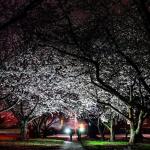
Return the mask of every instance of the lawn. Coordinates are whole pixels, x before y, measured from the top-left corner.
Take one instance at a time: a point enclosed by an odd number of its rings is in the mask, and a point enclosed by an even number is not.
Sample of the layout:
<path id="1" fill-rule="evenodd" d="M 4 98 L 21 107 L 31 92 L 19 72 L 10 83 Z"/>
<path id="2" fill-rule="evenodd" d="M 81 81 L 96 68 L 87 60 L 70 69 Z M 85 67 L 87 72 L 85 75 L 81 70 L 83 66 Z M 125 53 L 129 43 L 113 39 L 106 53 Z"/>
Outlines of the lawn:
<path id="1" fill-rule="evenodd" d="M 0 145 L 5 146 L 33 146 L 48 147 L 57 147 L 62 146 L 64 142 L 63 140 L 51 139 L 29 139 L 31 140 L 23 141 L 17 141 L 11 140 L 7 141 L 9 140 L 5 141 L 0 141 Z"/>
<path id="2" fill-rule="evenodd" d="M 32 139 L 25 141 L 20 141 L 10 140 L 0 141 L 0 150 L 44 150 L 51 149 L 56 150 L 61 148 L 62 145 L 63 147 L 64 141 L 65 140 L 53 139 L 48 138 L 44 139 Z M 86 140 L 82 140 L 82 144 L 85 149 L 90 150 L 99 150 L 97 149 L 106 150 L 113 150 L 111 149 L 119 150 L 123 150 L 124 148 L 128 149 L 128 148 L 131 150 L 131 149 L 138 150 L 150 150 L 150 144 L 140 143 L 137 144 L 133 146 L 129 145 L 128 146 L 128 142 L 122 141 L 117 141 L 113 142 L 105 141 L 92 140 L 84 139 Z M 75 141 L 74 145 L 76 143 Z"/>
<path id="3" fill-rule="evenodd" d="M 115 145 L 113 146 L 117 145 L 121 145 L 125 146 L 128 145 L 128 142 L 120 141 L 115 142 L 101 141 L 90 140 L 86 140 L 85 142 L 84 140 L 84 144 L 87 146 L 94 146 L 98 145 L 96 146 L 101 145 L 103 146 L 110 145 L 108 146 L 113 145 L 111 146 Z"/>
<path id="4" fill-rule="evenodd" d="M 113 142 L 105 141 L 89 140 L 83 140 L 82 143 L 83 147 L 85 147 L 87 149 L 95 149 L 95 150 L 99 149 L 108 150 L 114 148 L 112 149 L 118 150 L 126 148 L 127 150 L 128 148 L 131 149 L 129 148 L 136 150 L 150 150 L 150 144 L 140 143 L 136 144 L 132 146 L 127 143 L 129 142 L 121 141 L 117 141 Z"/>

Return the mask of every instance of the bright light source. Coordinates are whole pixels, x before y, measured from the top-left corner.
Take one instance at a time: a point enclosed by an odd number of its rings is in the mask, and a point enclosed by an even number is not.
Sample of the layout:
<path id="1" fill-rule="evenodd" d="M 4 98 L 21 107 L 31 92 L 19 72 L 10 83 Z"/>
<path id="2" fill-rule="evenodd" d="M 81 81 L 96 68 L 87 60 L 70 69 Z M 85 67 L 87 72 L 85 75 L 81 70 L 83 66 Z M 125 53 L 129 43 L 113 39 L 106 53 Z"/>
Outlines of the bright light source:
<path id="1" fill-rule="evenodd" d="M 82 134 L 85 130 L 85 128 L 79 128 L 79 130 Z"/>
<path id="2" fill-rule="evenodd" d="M 84 124 L 81 123 L 79 126 L 79 128 L 84 128 Z"/>
<path id="3" fill-rule="evenodd" d="M 66 134 L 70 134 L 71 133 L 71 129 L 70 128 L 66 128 L 65 131 Z"/>

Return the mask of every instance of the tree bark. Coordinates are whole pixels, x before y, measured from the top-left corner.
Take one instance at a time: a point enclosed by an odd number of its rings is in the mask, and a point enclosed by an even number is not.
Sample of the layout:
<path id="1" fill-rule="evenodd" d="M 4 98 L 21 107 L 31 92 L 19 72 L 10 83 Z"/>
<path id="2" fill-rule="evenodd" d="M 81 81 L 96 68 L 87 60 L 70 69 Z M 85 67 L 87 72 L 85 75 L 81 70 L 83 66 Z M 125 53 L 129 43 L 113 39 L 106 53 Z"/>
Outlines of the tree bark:
<path id="1" fill-rule="evenodd" d="M 110 141 L 113 141 L 111 142 L 115 141 L 115 136 L 114 123 L 114 119 L 111 119 L 110 130 Z"/>
<path id="2" fill-rule="evenodd" d="M 135 133 L 134 124 L 131 120 L 130 122 L 130 135 L 129 144 L 134 144 L 135 142 Z"/>
<path id="3" fill-rule="evenodd" d="M 141 131 L 144 120 L 144 114 L 142 110 L 139 115 L 137 127 L 135 132 L 136 134 L 136 142 L 143 142 L 143 136 Z"/>
<path id="4" fill-rule="evenodd" d="M 144 115 L 143 111 L 140 111 L 139 118 L 138 116 L 138 121 L 136 122 L 133 121 L 135 120 L 130 120 L 130 135 L 129 144 L 134 144 L 138 142 L 142 142 L 143 141 L 143 137 L 141 131 L 141 130 L 143 123 L 143 115 Z"/>
<path id="5" fill-rule="evenodd" d="M 22 120 L 21 123 L 21 127 L 20 125 L 21 130 L 20 135 L 21 133 L 21 140 L 25 140 L 29 137 L 27 136 L 28 132 L 28 121 L 26 120 Z"/>
<path id="6" fill-rule="evenodd" d="M 103 140 L 104 142 L 105 138 L 104 127 L 105 126 L 101 123 L 100 118 L 98 118 L 98 124 L 97 122 L 98 131 L 101 136 L 101 140 Z"/>

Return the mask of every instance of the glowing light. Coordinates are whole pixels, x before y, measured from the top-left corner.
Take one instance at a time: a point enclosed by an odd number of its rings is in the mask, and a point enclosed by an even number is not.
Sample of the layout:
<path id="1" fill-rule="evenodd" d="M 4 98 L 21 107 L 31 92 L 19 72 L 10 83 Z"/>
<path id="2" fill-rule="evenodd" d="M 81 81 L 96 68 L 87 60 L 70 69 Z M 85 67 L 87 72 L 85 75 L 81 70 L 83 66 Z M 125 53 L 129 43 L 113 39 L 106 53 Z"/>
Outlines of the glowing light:
<path id="1" fill-rule="evenodd" d="M 70 134 L 71 133 L 71 129 L 70 128 L 66 128 L 65 131 L 66 134 Z"/>
<path id="2" fill-rule="evenodd" d="M 81 132 L 81 133 L 85 132 L 85 128 L 84 124 L 80 124 L 79 127 L 79 132 Z"/>
<path id="3" fill-rule="evenodd" d="M 82 134 L 85 130 L 85 128 L 79 128 L 79 130 Z"/>
<path id="4" fill-rule="evenodd" d="M 79 127 L 80 128 L 84 128 L 84 124 L 80 124 Z"/>

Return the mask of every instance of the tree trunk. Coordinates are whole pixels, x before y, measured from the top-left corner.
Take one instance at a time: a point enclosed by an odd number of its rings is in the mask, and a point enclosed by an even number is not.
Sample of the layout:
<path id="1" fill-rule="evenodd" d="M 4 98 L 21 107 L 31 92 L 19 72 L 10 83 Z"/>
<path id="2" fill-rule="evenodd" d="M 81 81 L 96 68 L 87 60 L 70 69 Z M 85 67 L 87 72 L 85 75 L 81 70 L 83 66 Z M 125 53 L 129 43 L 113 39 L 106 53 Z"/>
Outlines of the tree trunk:
<path id="1" fill-rule="evenodd" d="M 134 144 L 135 142 L 135 133 L 134 124 L 131 120 L 130 122 L 130 135 L 129 144 Z"/>
<path id="2" fill-rule="evenodd" d="M 139 115 L 139 116 L 138 120 L 139 118 L 137 126 L 135 133 L 136 133 L 136 141 L 134 142 L 143 142 L 143 136 L 141 131 L 144 120 L 144 114 L 142 110 Z"/>
<path id="3" fill-rule="evenodd" d="M 104 141 L 105 139 L 105 134 L 103 130 L 101 133 L 101 140 Z"/>
<path id="4" fill-rule="evenodd" d="M 98 124 L 97 122 L 98 130 L 98 131 L 101 136 L 101 140 L 103 140 L 104 142 L 105 138 L 104 127 L 105 126 L 101 123 L 100 118 L 98 118 Z"/>
<path id="5" fill-rule="evenodd" d="M 130 135 L 129 144 L 134 144 L 138 142 L 142 142 L 143 141 L 143 137 L 140 131 L 136 132 L 138 131 L 133 128 L 131 128 L 130 131 Z"/>
<path id="6" fill-rule="evenodd" d="M 41 134 L 40 129 L 41 131 L 40 125 L 37 125 L 35 132 L 36 136 L 36 138 L 40 138 L 41 136 L 41 135 L 40 132 Z"/>
<path id="7" fill-rule="evenodd" d="M 115 136 L 114 123 L 114 119 L 111 119 L 110 130 L 110 141 L 115 141 Z"/>
<path id="8" fill-rule="evenodd" d="M 130 138 L 129 142 L 130 144 L 134 144 L 138 142 L 142 142 L 143 141 L 143 137 L 141 131 L 141 130 L 143 123 L 143 112 L 141 111 L 138 118 L 138 122 L 136 122 L 132 121 L 134 120 L 130 121 Z"/>
<path id="9" fill-rule="evenodd" d="M 40 134 L 38 128 L 38 126 L 35 130 L 34 128 L 34 133 L 33 137 L 36 138 L 40 138 Z"/>
<path id="10" fill-rule="evenodd" d="M 21 123 L 21 127 L 20 125 L 21 131 L 20 135 L 21 133 L 21 140 L 25 140 L 29 137 L 27 137 L 28 131 L 28 121 L 26 120 L 22 120 Z"/>

